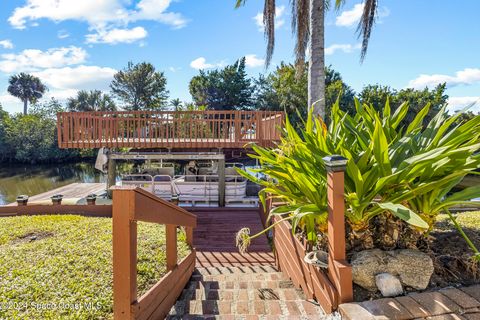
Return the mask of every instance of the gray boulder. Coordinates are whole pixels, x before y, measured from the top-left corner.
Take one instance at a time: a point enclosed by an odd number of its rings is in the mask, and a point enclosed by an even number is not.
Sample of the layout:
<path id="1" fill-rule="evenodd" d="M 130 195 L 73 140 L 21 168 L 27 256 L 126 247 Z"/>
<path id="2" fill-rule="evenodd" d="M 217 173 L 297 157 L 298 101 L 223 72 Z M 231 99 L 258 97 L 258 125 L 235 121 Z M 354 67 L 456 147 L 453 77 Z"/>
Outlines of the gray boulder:
<path id="1" fill-rule="evenodd" d="M 375 276 L 381 273 L 387 273 L 396 276 L 400 279 L 402 285 L 421 290 L 425 289 L 428 285 L 434 270 L 433 266 L 433 262 L 430 257 L 426 254 L 417 250 L 407 249 L 403 249 L 391 251 L 383 251 L 379 249 L 373 249 L 371 250 L 365 250 L 354 254 L 351 261 L 353 278 L 353 282 L 368 290 L 373 291 L 377 290 Z"/>

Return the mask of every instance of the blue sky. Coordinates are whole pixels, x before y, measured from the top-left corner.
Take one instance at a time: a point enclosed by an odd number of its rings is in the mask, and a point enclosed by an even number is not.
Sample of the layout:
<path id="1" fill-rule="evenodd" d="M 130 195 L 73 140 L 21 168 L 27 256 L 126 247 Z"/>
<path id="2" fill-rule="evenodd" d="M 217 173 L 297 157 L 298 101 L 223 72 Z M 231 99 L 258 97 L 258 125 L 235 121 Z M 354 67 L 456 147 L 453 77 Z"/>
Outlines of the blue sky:
<path id="1" fill-rule="evenodd" d="M 188 82 L 202 68 L 207 69 L 231 63 L 240 57 L 247 56 L 248 73 L 252 76 L 265 72 L 263 64 L 265 43 L 260 21 L 263 1 L 249 0 L 244 8 L 234 10 L 234 0 L 24 0 L 20 1 L 2 1 L 0 9 L 0 102 L 8 112 L 21 112 L 21 103 L 6 93 L 8 77 L 17 72 L 30 72 L 40 77 L 50 87 L 46 99 L 53 96 L 63 101 L 81 89 L 100 89 L 106 91 L 115 71 L 124 68 L 128 62 L 149 61 L 166 74 L 170 97 L 190 101 Z M 480 11 L 480 0 L 463 0 L 460 6 L 454 1 L 380 0 L 379 18 L 372 34 L 369 50 L 364 64 L 359 64 L 359 43 L 355 30 L 362 7 L 362 1 L 346 1 L 346 5 L 338 12 L 330 11 L 326 18 L 326 61 L 342 74 L 345 81 L 358 91 L 365 85 L 379 83 L 397 88 L 433 86 L 441 82 L 447 82 L 452 110 L 480 98 L 480 21 L 477 16 Z M 272 68 L 281 61 L 293 62 L 293 40 L 290 27 L 290 9 L 288 0 L 277 0 L 277 36 Z"/>

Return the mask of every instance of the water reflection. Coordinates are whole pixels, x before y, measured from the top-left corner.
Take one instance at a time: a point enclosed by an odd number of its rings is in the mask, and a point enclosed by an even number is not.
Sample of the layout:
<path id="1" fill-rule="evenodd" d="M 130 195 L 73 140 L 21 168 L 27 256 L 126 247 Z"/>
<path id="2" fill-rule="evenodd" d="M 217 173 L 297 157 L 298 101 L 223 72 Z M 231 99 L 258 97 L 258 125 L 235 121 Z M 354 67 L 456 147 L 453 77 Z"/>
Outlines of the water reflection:
<path id="1" fill-rule="evenodd" d="M 0 205 L 7 204 L 15 201 L 17 195 L 23 194 L 34 195 L 48 191 L 75 182 L 102 183 L 106 182 L 106 176 L 94 168 L 93 161 L 90 163 L 80 163 L 60 165 L 0 165 Z M 128 163 L 122 163 L 118 165 L 117 173 L 121 174 L 130 170 L 133 165 Z"/>

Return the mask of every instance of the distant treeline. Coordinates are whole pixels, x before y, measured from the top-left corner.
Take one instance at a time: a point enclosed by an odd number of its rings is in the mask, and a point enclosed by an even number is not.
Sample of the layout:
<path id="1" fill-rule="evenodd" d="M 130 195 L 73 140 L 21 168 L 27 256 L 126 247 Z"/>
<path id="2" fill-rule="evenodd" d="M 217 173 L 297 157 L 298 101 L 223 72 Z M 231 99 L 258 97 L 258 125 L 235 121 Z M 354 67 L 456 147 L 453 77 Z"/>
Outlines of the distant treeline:
<path id="1" fill-rule="evenodd" d="M 103 92 L 99 90 L 79 91 L 76 96 L 69 98 L 64 105 L 54 98 L 45 102 L 39 102 L 47 88 L 40 79 L 28 74 L 21 73 L 10 78 L 8 91 L 24 103 L 24 113 L 11 115 L 5 112 L 0 105 L 0 162 L 45 163 L 72 161 L 96 155 L 94 150 L 62 150 L 57 147 L 56 113 L 60 111 L 98 111 L 131 110 L 162 110 L 166 109 L 181 110 L 211 109 L 218 110 L 232 109 L 243 110 L 285 110 L 293 121 L 299 124 L 298 117 L 304 117 L 307 110 L 307 65 L 304 70 L 297 70 L 293 64 L 281 63 L 275 70 L 268 74 L 261 74 L 256 78 L 249 77 L 246 72 L 245 58 L 241 58 L 234 63 L 223 68 L 206 71 L 202 70 L 190 80 L 189 89 L 192 98 L 192 102 L 184 102 L 179 99 L 169 99 L 169 93 L 166 88 L 167 80 L 163 72 L 156 71 L 152 64 L 144 62 L 136 64 L 129 62 L 126 68 L 116 73 L 110 85 L 110 92 Z M 355 110 L 354 98 L 373 105 L 377 109 L 382 109 L 388 99 L 393 110 L 406 100 L 410 105 L 409 113 L 404 120 L 407 124 L 427 102 L 431 104 L 430 114 L 426 118 L 426 122 L 443 107 L 447 105 L 448 97 L 445 93 L 445 84 L 438 85 L 436 88 L 419 90 L 411 89 L 396 90 L 388 86 L 376 85 L 366 85 L 358 94 L 342 80 L 341 74 L 330 67 L 326 67 L 326 97 L 327 115 L 331 106 L 338 98 L 342 109 L 353 114 Z M 464 117 L 470 117 L 474 114 L 466 112 Z"/>

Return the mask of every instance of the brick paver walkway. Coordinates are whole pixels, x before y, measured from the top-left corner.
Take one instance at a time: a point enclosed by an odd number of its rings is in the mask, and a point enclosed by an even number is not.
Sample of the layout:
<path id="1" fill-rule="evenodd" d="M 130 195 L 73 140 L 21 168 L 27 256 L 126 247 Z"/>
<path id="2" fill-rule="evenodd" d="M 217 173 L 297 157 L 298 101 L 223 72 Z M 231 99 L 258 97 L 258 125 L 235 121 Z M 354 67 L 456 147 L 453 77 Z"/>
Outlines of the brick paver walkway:
<path id="1" fill-rule="evenodd" d="M 339 310 L 344 320 L 366 320 L 389 319 L 405 320 L 412 319 L 453 320 L 480 320 L 480 284 L 468 287 L 460 288 L 448 288 L 433 292 L 414 293 L 404 296 L 393 298 L 387 298 L 357 303 L 348 303 L 340 305 Z"/>
<path id="2" fill-rule="evenodd" d="M 302 291 L 295 289 L 292 282 L 282 273 L 272 266 L 256 266 L 248 267 L 238 267 L 198 268 L 195 272 L 187 286 L 166 319 L 309 319 L 325 319 L 322 309 L 311 301 L 307 301 Z"/>

